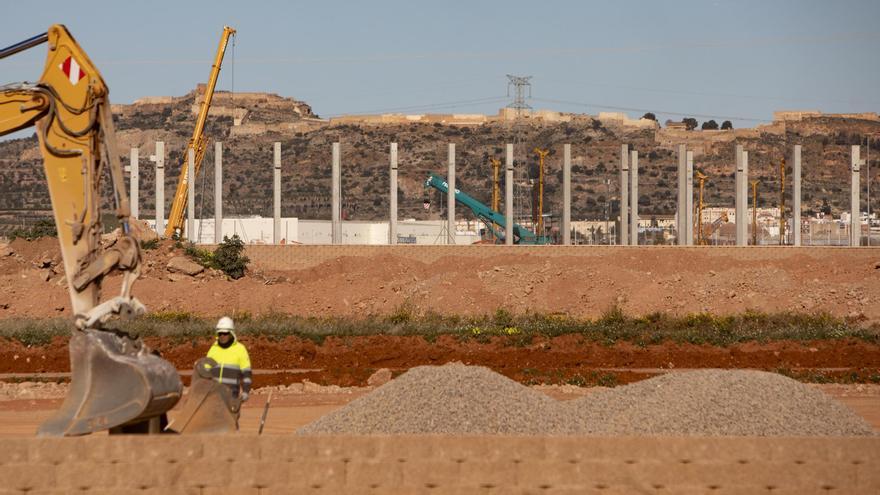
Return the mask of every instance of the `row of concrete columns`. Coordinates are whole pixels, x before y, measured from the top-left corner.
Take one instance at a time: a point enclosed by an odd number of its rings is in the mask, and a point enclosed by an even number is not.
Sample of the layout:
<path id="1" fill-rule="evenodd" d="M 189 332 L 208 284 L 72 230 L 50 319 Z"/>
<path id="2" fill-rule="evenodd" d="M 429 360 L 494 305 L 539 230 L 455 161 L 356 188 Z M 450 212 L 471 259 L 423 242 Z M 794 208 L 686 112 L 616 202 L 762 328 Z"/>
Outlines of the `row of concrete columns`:
<path id="1" fill-rule="evenodd" d="M 638 245 L 638 152 L 625 144 L 621 146 L 620 177 L 620 200 L 619 245 Z M 677 150 L 678 168 L 678 196 L 676 225 L 679 245 L 694 245 L 693 152 L 688 150 L 685 145 L 679 145 Z M 735 145 L 735 187 L 736 245 L 743 246 L 748 245 L 749 208 L 748 153 L 741 145 Z M 331 237 L 334 244 L 341 244 L 341 144 L 332 143 L 332 206 Z M 860 146 L 851 146 L 851 245 L 859 245 L 861 231 L 859 219 L 859 172 L 865 160 L 860 158 Z M 793 168 L 792 210 L 794 214 L 793 243 L 796 247 L 801 245 L 800 219 L 801 203 L 801 145 L 795 145 L 792 150 L 791 161 Z M 398 143 L 390 143 L 390 181 L 389 244 L 397 244 Z M 507 143 L 505 161 L 505 244 L 513 244 L 513 145 Z M 563 213 L 562 226 L 563 244 L 570 244 L 571 172 L 571 152 L 570 143 L 563 146 Z M 214 241 L 218 244 L 222 239 L 222 143 L 216 141 L 214 155 L 214 208 L 215 218 Z M 281 144 L 275 142 L 273 158 L 273 239 L 276 244 L 281 241 L 280 221 L 281 205 Z M 455 144 L 449 143 L 448 148 L 447 243 L 455 244 Z M 194 152 L 190 148 L 187 153 L 188 171 L 187 238 L 195 243 L 197 234 L 195 227 Z M 137 148 L 132 148 L 130 157 L 130 191 L 132 216 L 139 217 L 139 153 Z M 156 142 L 156 152 L 149 158 L 156 163 L 156 184 L 164 184 L 164 142 Z M 164 232 L 164 187 L 157 187 L 155 192 L 156 200 L 156 231 Z"/>

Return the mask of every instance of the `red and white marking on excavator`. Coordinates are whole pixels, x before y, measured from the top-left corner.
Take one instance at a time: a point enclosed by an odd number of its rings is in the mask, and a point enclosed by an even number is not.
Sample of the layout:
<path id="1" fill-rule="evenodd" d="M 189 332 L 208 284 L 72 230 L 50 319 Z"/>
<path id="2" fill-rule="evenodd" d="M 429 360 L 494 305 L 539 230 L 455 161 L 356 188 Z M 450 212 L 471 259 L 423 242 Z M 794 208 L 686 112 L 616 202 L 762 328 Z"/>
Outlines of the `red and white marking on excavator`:
<path id="1" fill-rule="evenodd" d="M 72 85 L 76 85 L 80 80 L 86 76 L 85 72 L 80 67 L 77 61 L 72 56 L 68 56 L 59 66 L 62 71 L 68 78 Z"/>

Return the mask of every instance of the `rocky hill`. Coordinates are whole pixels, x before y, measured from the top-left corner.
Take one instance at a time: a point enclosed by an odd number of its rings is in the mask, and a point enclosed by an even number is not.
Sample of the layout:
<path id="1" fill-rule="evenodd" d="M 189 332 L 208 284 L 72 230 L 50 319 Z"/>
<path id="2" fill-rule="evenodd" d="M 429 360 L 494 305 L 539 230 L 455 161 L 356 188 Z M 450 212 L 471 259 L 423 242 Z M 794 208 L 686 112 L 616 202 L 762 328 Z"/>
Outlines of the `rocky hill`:
<path id="1" fill-rule="evenodd" d="M 448 142 L 457 144 L 457 186 L 487 204 L 491 195 L 491 156 L 503 159 L 505 142 L 514 142 L 520 207 L 529 211 L 529 177 L 536 167 L 533 147 L 548 148 L 544 212 L 561 215 L 562 144 L 572 143 L 572 219 L 603 219 L 607 200 L 615 217 L 620 144 L 627 143 L 640 152 L 639 202 L 642 216 L 675 214 L 677 177 L 676 144 L 685 141 L 695 153 L 695 167 L 709 176 L 704 197 L 710 206 L 733 206 L 734 144 L 742 144 L 750 153 L 750 178 L 761 180 L 759 206 L 777 205 L 779 162 L 795 143 L 803 144 L 803 208 L 817 211 L 825 207 L 836 213 L 849 208 L 849 146 L 858 143 L 866 133 L 880 133 L 880 121 L 871 118 L 808 116 L 757 128 L 732 131 L 689 131 L 666 129 L 634 129 L 610 124 L 584 115 L 575 115 L 567 122 L 493 122 L 470 126 L 437 123 L 339 124 L 318 119 L 307 104 L 288 98 L 263 93 L 216 93 L 206 130 L 210 143 L 217 139 L 224 143 L 224 210 L 227 215 L 271 215 L 272 145 L 277 141 L 282 142 L 283 179 L 282 215 L 321 220 L 330 218 L 331 142 L 342 142 L 344 216 L 349 219 L 387 219 L 388 143 L 399 142 L 400 218 L 440 218 L 439 195 L 424 191 L 423 182 L 429 172 L 445 173 Z M 148 218 L 154 214 L 154 166 L 147 160 L 157 140 L 166 142 L 166 200 L 170 203 L 185 148 L 193 128 L 202 92 L 200 88 L 182 97 L 143 98 L 131 105 L 113 105 L 121 157 L 127 164 L 130 146 L 141 149 L 141 217 Z M 50 208 L 36 137 L 0 142 L 0 224 L 26 223 L 29 219 L 48 215 Z M 205 215 L 212 214 L 212 147 L 211 143 L 197 185 L 196 208 Z M 433 201 L 430 210 L 423 207 L 425 198 Z M 880 153 L 880 142 L 875 142 L 872 152 Z"/>

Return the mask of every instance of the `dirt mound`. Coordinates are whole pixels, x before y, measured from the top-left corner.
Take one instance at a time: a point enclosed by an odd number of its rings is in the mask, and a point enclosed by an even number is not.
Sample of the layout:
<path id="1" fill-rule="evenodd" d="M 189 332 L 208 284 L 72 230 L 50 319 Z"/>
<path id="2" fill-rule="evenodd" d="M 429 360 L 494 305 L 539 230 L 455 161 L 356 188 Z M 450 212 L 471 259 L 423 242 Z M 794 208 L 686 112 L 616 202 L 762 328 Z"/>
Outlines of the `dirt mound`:
<path id="1" fill-rule="evenodd" d="M 872 427 L 846 407 L 814 388 L 778 374 L 748 370 L 721 370 L 712 369 L 667 374 L 618 388 L 602 390 L 570 403 L 578 430 L 586 434 L 613 435 L 784 436 L 830 436 L 873 435 Z"/>
<path id="2" fill-rule="evenodd" d="M 485 368 L 454 363 L 439 367 L 431 366 L 416 367 L 371 393 L 299 430 L 298 434 L 507 434 L 548 435 L 566 433 L 570 423 L 556 401 Z"/>
<path id="3" fill-rule="evenodd" d="M 297 434 L 439 434 L 602 435 L 793 436 L 837 436 L 874 435 L 872 427 L 843 405 L 816 389 L 777 374 L 754 371 L 706 370 L 669 374 L 618 388 L 602 390 L 571 401 L 559 402 L 482 367 L 449 364 L 441 367 L 429 366 L 414 368 L 397 379 L 298 430 Z"/>

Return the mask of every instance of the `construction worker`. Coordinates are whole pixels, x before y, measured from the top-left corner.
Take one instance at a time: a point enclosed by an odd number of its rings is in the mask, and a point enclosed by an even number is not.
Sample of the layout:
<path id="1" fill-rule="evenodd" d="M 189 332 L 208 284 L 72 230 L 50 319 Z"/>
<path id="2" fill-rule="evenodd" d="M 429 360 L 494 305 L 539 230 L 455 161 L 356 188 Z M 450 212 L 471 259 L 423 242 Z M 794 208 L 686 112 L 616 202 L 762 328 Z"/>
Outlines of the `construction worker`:
<path id="1" fill-rule="evenodd" d="M 221 383 L 228 386 L 232 393 L 233 397 L 240 398 L 241 402 L 247 401 L 252 384 L 252 372 L 248 353 L 244 345 L 238 342 L 234 330 L 234 323 L 232 319 L 224 316 L 218 322 L 216 328 L 217 339 L 208 352 L 207 357 L 215 360 L 219 364 L 212 369 L 212 375 Z"/>

